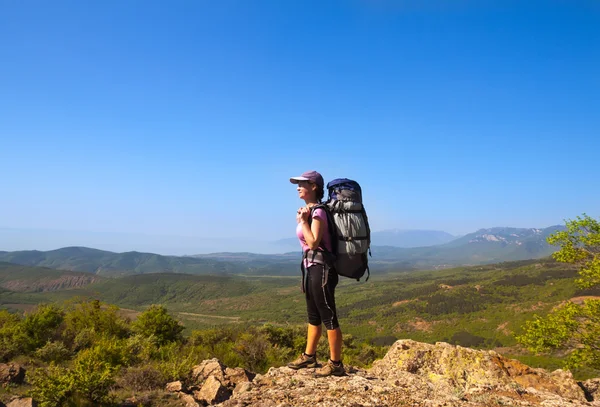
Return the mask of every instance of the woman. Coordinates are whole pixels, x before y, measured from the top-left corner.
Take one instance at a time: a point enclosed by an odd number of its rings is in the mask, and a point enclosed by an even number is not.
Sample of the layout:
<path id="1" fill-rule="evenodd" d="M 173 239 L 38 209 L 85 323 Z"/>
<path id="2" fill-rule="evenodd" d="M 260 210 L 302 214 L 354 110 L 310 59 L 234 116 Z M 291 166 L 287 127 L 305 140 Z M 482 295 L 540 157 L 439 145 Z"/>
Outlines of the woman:
<path id="1" fill-rule="evenodd" d="M 321 377 L 333 375 L 340 376 L 346 374 L 341 359 L 342 335 L 338 322 L 334 294 L 338 279 L 336 272 L 328 266 L 327 253 L 331 253 L 331 239 L 326 211 L 322 208 L 313 208 L 322 201 L 324 193 L 324 183 L 321 174 L 315 171 L 308 171 L 297 177 L 290 178 L 291 183 L 296 184 L 300 199 L 304 200 L 307 205 L 298 209 L 296 218 L 298 223 L 296 232 L 301 244 L 303 252 L 303 278 L 302 285 L 306 300 L 308 316 L 307 345 L 304 353 L 287 366 L 293 369 L 317 367 L 316 352 L 318 342 L 322 332 L 322 324 L 326 326 L 330 352 L 330 358 L 327 364 L 315 371 L 316 376 Z"/>

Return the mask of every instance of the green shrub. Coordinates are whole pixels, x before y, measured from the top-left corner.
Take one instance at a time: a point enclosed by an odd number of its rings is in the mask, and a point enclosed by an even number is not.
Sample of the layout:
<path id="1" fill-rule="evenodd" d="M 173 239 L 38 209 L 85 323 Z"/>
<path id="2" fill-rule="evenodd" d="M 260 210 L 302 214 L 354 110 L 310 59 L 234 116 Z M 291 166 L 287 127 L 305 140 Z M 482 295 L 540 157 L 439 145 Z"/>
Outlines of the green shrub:
<path id="1" fill-rule="evenodd" d="M 18 315 L 12 314 L 5 310 L 0 310 L 0 361 L 7 361 L 18 355 L 24 353 L 28 342 L 28 338 L 22 327 L 22 320 Z"/>
<path id="2" fill-rule="evenodd" d="M 181 334 L 184 328 L 178 321 L 168 314 L 166 308 L 160 305 L 153 305 L 142 313 L 132 325 L 132 328 L 135 333 L 148 337 L 155 336 L 160 346 L 169 342 L 179 342 L 183 339 Z"/>
<path id="3" fill-rule="evenodd" d="M 265 370 L 267 361 L 266 357 L 269 344 L 265 336 L 257 332 L 248 332 L 240 335 L 235 343 L 234 351 L 242 358 L 243 367 L 255 372 L 261 371 Z"/>
<path id="4" fill-rule="evenodd" d="M 136 356 L 128 352 L 129 351 L 126 340 L 120 340 L 103 337 L 96 342 L 93 347 L 79 353 L 82 354 L 89 354 L 89 357 L 106 363 L 112 367 L 117 368 L 130 365 L 132 360 Z"/>
<path id="5" fill-rule="evenodd" d="M 132 367 L 126 369 L 118 380 L 118 385 L 123 388 L 132 390 L 139 392 L 148 391 L 161 388 L 165 386 L 167 382 L 164 376 L 155 366 L 145 365 L 146 366 Z"/>
<path id="6" fill-rule="evenodd" d="M 127 338 L 125 343 L 126 351 L 130 356 L 130 363 L 135 364 L 149 361 L 157 358 L 159 347 L 157 338 L 153 336 L 147 337 L 140 335 L 132 335 L 131 337 Z"/>
<path id="7" fill-rule="evenodd" d="M 84 398 L 84 400 L 99 404 L 110 402 L 109 393 L 110 388 L 114 383 L 117 369 L 109 363 L 101 358 L 102 355 L 95 349 L 87 349 L 80 352 L 75 359 L 71 373 L 73 381 L 73 388 L 76 393 Z"/>
<path id="8" fill-rule="evenodd" d="M 236 336 L 232 329 L 221 327 L 223 328 L 218 328 L 202 330 L 193 330 L 187 342 L 194 346 L 201 345 L 209 347 L 212 349 L 216 345 L 225 342 L 234 342 L 236 337 Z"/>
<path id="9" fill-rule="evenodd" d="M 71 352 L 63 343 L 58 341 L 52 342 L 47 342 L 44 346 L 40 348 L 35 352 L 35 356 L 43 361 L 48 362 L 54 362 L 59 363 L 69 359 L 71 356 Z"/>
<path id="10" fill-rule="evenodd" d="M 29 393 L 39 404 L 40 407 L 62 407 L 71 395 L 73 391 L 75 384 L 72 376 L 68 369 L 61 368 L 52 363 L 45 369 L 39 368 L 27 373 L 27 377 L 32 387 Z"/>
<path id="11" fill-rule="evenodd" d="M 39 305 L 36 310 L 25 317 L 22 323 L 22 327 L 28 338 L 27 349 L 32 352 L 45 345 L 48 341 L 58 337 L 58 330 L 64 319 L 64 311 L 54 305 Z"/>
<path id="12" fill-rule="evenodd" d="M 170 343 L 159 348 L 157 356 L 157 361 L 153 364 L 167 381 L 186 380 L 191 372 L 193 366 L 199 363 L 201 360 L 191 347 L 185 347 L 176 343 Z"/>
<path id="13" fill-rule="evenodd" d="M 73 343 L 73 349 L 82 349 L 90 346 L 99 337 L 104 336 L 120 338 L 126 338 L 129 334 L 129 328 L 127 322 L 117 314 L 118 307 L 114 306 L 103 306 L 99 301 L 95 300 L 94 301 L 74 303 L 65 314 L 64 319 L 65 327 L 63 333 L 65 339 L 65 343 Z"/>

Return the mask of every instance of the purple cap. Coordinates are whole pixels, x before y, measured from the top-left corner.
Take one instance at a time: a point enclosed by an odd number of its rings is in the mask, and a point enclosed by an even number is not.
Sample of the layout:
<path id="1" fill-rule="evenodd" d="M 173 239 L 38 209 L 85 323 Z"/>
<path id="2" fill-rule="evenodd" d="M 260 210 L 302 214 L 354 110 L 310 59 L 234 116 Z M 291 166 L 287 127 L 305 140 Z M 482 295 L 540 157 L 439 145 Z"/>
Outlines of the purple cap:
<path id="1" fill-rule="evenodd" d="M 324 187 L 324 183 L 323 178 L 319 172 L 315 171 L 308 171 L 303 173 L 302 172 L 301 176 L 296 177 L 292 177 L 290 178 L 290 182 L 294 184 L 298 184 L 301 181 L 308 181 L 312 182 L 316 184 L 322 188 Z"/>

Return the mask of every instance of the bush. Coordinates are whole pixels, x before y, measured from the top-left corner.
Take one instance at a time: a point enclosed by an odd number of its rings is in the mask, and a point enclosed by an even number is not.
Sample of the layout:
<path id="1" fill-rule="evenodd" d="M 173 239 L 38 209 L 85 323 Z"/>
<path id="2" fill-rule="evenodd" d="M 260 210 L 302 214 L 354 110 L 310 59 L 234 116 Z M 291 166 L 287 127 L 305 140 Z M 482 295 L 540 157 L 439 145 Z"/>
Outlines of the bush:
<path id="1" fill-rule="evenodd" d="M 20 354 L 24 353 L 28 339 L 23 330 L 21 318 L 17 315 L 12 314 L 5 310 L 0 310 L 0 361 L 7 361 Z"/>
<path id="2" fill-rule="evenodd" d="M 66 343 L 73 343 L 74 349 L 81 349 L 89 346 L 99 337 L 104 336 L 120 338 L 126 338 L 129 334 L 129 329 L 126 321 L 117 315 L 118 307 L 114 306 L 103 306 L 98 300 L 76 303 L 66 312 L 64 317 L 65 327 L 63 334 Z"/>
<path id="3" fill-rule="evenodd" d="M 52 363 L 45 369 L 38 368 L 27 374 L 28 380 L 31 384 L 32 388 L 29 393 L 39 404 L 40 407 L 62 407 L 71 395 L 75 385 L 73 377 L 67 369 L 59 367 Z"/>
<path id="4" fill-rule="evenodd" d="M 149 309 L 143 312 L 132 325 L 133 332 L 148 337 L 153 336 L 157 338 L 159 345 L 162 345 L 171 342 L 179 342 L 183 339 L 181 334 L 184 328 L 179 322 L 168 314 L 166 309 L 160 305 L 152 305 Z"/>
<path id="5" fill-rule="evenodd" d="M 64 319 L 64 312 L 56 306 L 52 305 L 39 305 L 35 311 L 27 315 L 22 323 L 23 329 L 28 338 L 27 349 L 32 352 L 45 345 L 48 341 L 58 337 L 58 330 Z"/>
<path id="6" fill-rule="evenodd" d="M 35 356 L 43 361 L 48 362 L 54 362 L 59 363 L 68 359 L 71 357 L 71 351 L 61 342 L 54 341 L 56 342 L 47 342 L 44 346 L 40 348 L 35 352 Z"/>
<path id="7" fill-rule="evenodd" d="M 100 352 L 94 349 L 87 349 L 80 352 L 74 362 L 73 368 L 71 372 L 73 383 L 73 388 L 77 394 L 82 396 L 85 400 L 95 403 L 106 403 L 110 401 L 109 396 L 110 387 L 114 384 L 117 369 L 109 363 L 101 359 Z"/>
<path id="8" fill-rule="evenodd" d="M 265 370 L 266 366 L 266 353 L 269 346 L 265 336 L 256 332 L 248 332 L 240 335 L 235 343 L 234 351 L 242 358 L 243 366 L 248 369 L 256 372 Z"/>
<path id="9" fill-rule="evenodd" d="M 159 347 L 157 339 L 153 336 L 149 337 L 145 337 L 141 335 L 134 335 L 126 339 L 125 345 L 127 354 L 129 355 L 131 364 L 136 364 L 142 362 L 147 362 L 158 357 L 158 353 Z"/>
<path id="10" fill-rule="evenodd" d="M 186 380 L 191 372 L 193 366 L 200 362 L 198 354 L 194 352 L 193 348 L 186 348 L 176 343 L 171 343 L 158 348 L 157 357 L 158 361 L 154 365 L 158 371 L 162 374 L 166 381 Z"/>
<path id="11" fill-rule="evenodd" d="M 155 367 L 146 365 L 146 366 L 128 368 L 118 380 L 118 385 L 123 388 L 133 390 L 139 392 L 152 390 L 161 388 L 166 385 L 167 381 L 162 373 Z"/>
<path id="12" fill-rule="evenodd" d="M 555 308 L 545 317 L 536 316 L 525 324 L 523 335 L 517 336 L 517 340 L 531 351 L 538 353 L 556 350 L 568 353 L 567 366 L 572 368 L 581 367 L 600 369 L 600 348 L 599 344 L 600 330 L 600 300 L 594 299 L 588 299 L 580 305 L 569 302 L 564 303 Z M 566 230 L 556 232 L 547 238 L 548 243 L 560 246 L 559 250 L 553 254 L 553 258 L 559 262 L 574 264 L 578 269 L 579 278 L 575 282 L 580 289 L 591 289 L 600 287 L 600 221 L 585 215 L 566 222 Z"/>

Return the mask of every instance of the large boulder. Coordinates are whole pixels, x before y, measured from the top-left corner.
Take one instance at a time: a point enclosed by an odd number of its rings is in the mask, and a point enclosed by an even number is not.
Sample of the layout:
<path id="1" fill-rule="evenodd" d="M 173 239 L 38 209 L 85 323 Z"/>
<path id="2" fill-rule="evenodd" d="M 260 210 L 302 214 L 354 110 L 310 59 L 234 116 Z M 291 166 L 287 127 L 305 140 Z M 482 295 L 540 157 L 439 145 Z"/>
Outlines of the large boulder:
<path id="1" fill-rule="evenodd" d="M 213 376 L 209 376 L 205 381 L 200 390 L 194 392 L 194 398 L 199 401 L 204 401 L 209 404 L 215 404 L 223 402 L 227 400 L 231 396 L 231 392 L 224 386 L 222 384 L 218 379 Z"/>
<path id="2" fill-rule="evenodd" d="M 509 391 L 518 391 L 532 388 L 539 392 L 552 393 L 568 400 L 586 401 L 584 393 L 570 373 L 560 370 L 550 373 L 542 369 L 534 369 L 516 360 L 506 358 L 493 351 L 481 351 L 443 343 L 429 344 L 408 340 L 400 340 L 393 345 L 382 360 L 374 362 L 371 373 L 394 383 L 403 372 L 408 372 L 422 377 L 448 391 L 455 391 L 469 393 L 486 392 L 490 390 Z"/>
<path id="3" fill-rule="evenodd" d="M 192 384 L 195 385 L 201 386 L 208 377 L 212 376 L 219 380 L 223 384 L 226 380 L 225 375 L 225 371 L 226 367 L 216 358 L 208 360 L 204 360 L 200 365 L 193 367 L 191 376 Z"/>
<path id="4" fill-rule="evenodd" d="M 4 363 L 0 363 L 0 385 L 5 385 L 10 383 L 15 384 L 22 384 L 25 377 L 25 370 L 19 365 L 15 363 L 10 363 L 6 364 Z"/>

